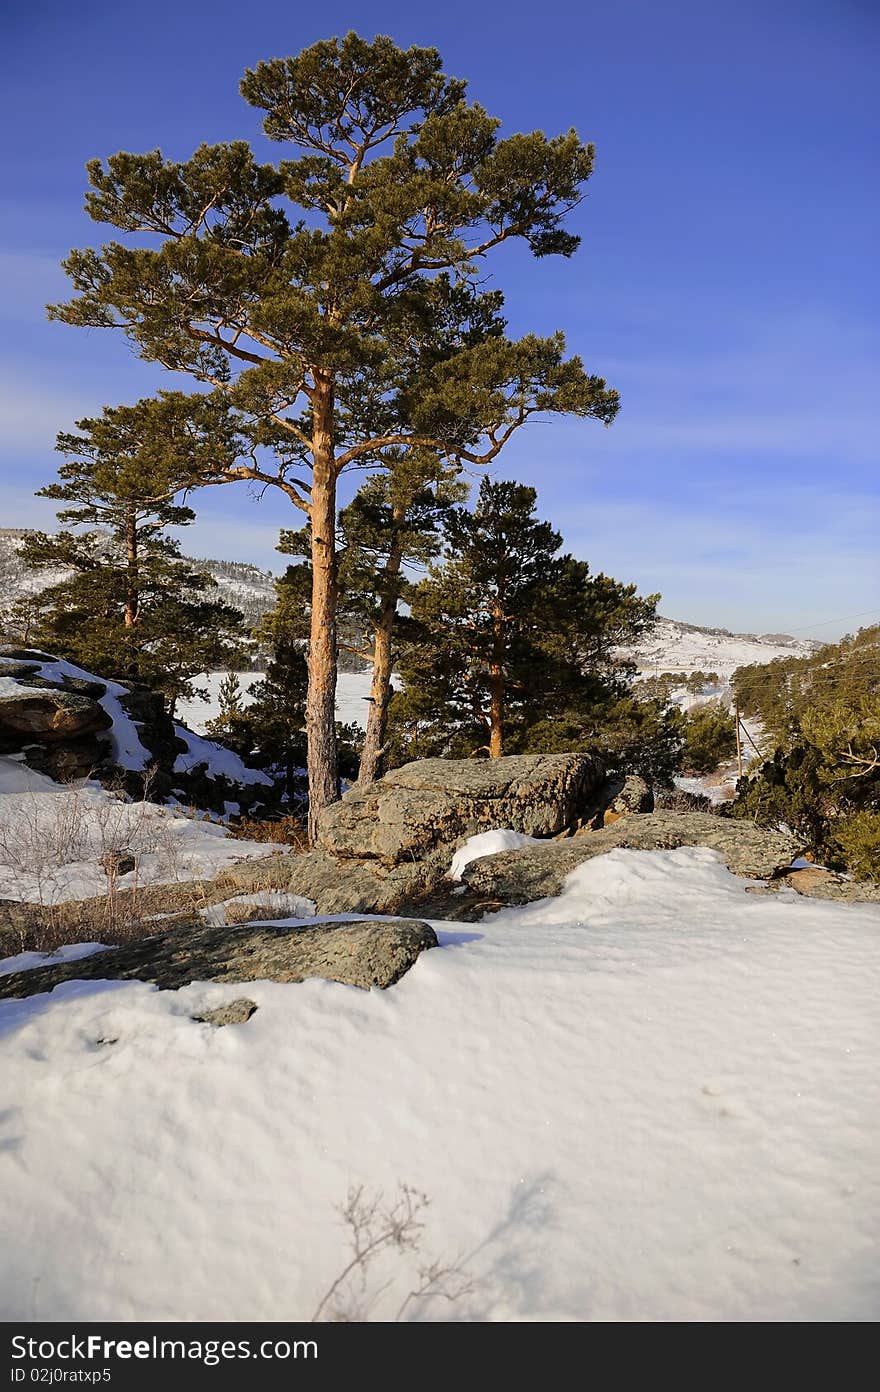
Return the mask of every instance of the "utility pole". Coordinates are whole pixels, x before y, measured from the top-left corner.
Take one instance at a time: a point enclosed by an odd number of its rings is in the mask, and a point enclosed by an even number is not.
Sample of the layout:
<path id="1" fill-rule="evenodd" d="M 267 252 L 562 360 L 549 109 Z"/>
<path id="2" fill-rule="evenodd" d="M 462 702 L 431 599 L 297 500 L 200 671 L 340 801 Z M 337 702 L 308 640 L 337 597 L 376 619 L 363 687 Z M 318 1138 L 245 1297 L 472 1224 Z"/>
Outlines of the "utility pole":
<path id="1" fill-rule="evenodd" d="M 743 774 L 742 751 L 740 728 L 740 715 L 738 707 L 736 705 L 735 710 L 736 746 L 737 750 L 738 778 L 742 779 Z"/>

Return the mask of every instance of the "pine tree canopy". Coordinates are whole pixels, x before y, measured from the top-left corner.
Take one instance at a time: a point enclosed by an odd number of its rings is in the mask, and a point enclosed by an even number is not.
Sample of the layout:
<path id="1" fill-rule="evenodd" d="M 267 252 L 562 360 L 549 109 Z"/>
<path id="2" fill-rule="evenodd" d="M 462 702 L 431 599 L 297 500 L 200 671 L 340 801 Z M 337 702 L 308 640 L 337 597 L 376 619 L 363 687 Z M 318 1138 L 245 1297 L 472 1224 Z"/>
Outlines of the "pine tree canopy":
<path id="1" fill-rule="evenodd" d="M 68 304 L 50 307 L 50 315 L 72 324 L 122 328 L 144 356 L 216 387 L 241 412 L 258 444 L 273 446 L 282 458 L 238 463 L 245 475 L 282 483 L 301 506 L 309 506 L 306 491 L 295 482 L 297 466 L 309 460 L 316 378 L 333 378 L 335 469 L 397 445 L 422 442 L 471 460 L 493 457 L 511 431 L 537 411 L 562 411 L 612 420 L 618 395 L 565 353 L 563 336 L 505 338 L 500 294 L 478 290 L 479 265 L 492 249 L 513 238 L 525 239 L 535 255 L 571 254 L 580 240 L 563 226 L 593 168 L 593 149 L 571 132 L 549 139 L 539 132 L 500 138 L 499 122 L 465 97 L 465 84 L 445 76 L 435 49 L 400 50 L 386 37 L 370 43 L 351 33 L 344 39 L 318 43 L 295 58 L 260 63 L 241 83 L 246 100 L 265 112 L 264 132 L 299 153 L 277 165 L 259 164 L 246 141 L 201 147 L 186 161 L 123 153 L 89 163 L 88 214 L 128 234 L 146 234 L 149 246 L 132 247 L 113 241 L 100 250 L 73 251 L 65 264 L 76 293 Z M 230 476 L 231 465 L 206 462 L 205 474 Z"/>
<path id="2" fill-rule="evenodd" d="M 87 211 L 95 221 L 142 238 L 141 246 L 112 241 L 102 248 L 73 251 L 65 263 L 75 296 L 49 313 L 68 324 L 121 329 L 144 358 L 185 374 L 212 391 L 240 444 L 239 456 L 206 461 L 200 480 L 208 485 L 242 479 L 277 486 L 306 514 L 311 528 L 312 585 L 306 710 L 312 839 L 320 810 L 340 795 L 335 741 L 337 481 L 343 470 L 354 466 L 395 467 L 403 453 L 422 448 L 455 462 L 490 463 L 519 428 L 539 413 L 566 413 L 610 423 L 618 409 L 618 394 L 566 350 L 563 335 L 507 337 L 500 292 L 482 289 L 485 257 L 505 242 L 523 239 L 536 257 L 572 254 L 580 240 L 565 225 L 592 171 L 594 151 L 572 131 L 550 138 L 538 131 L 501 137 L 498 120 L 467 98 L 465 83 L 446 76 L 436 49 L 400 49 L 386 36 L 368 42 L 354 33 L 315 44 L 295 57 L 260 63 L 242 78 L 244 100 L 264 113 L 263 131 L 294 157 L 261 164 L 246 141 L 201 146 L 185 161 L 123 152 L 88 164 Z"/>

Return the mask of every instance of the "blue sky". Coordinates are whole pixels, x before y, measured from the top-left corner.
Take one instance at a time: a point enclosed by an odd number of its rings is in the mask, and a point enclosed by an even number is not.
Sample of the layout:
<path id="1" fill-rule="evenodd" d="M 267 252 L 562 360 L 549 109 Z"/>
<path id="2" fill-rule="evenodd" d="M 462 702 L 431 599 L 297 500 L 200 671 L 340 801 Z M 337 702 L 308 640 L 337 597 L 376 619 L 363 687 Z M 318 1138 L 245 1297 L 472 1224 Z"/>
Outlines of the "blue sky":
<path id="1" fill-rule="evenodd" d="M 694 622 L 744 629 L 810 631 L 827 638 L 880 617 L 878 443 L 878 178 L 880 11 L 873 0 L 651 0 L 449 3 L 431 8 L 396 3 L 300 5 L 279 0 L 152 0 L 148 6 L 16 0 L 1 22 L 4 104 L 0 217 L 0 525 L 52 525 L 52 507 L 31 495 L 55 472 L 54 433 L 105 404 L 134 400 L 161 385 L 185 385 L 135 358 L 120 335 L 47 323 L 43 304 L 66 295 L 58 262 L 71 246 L 97 245 L 106 235 L 81 212 L 85 160 L 121 149 L 152 149 L 182 159 L 202 140 L 260 139 L 258 115 L 237 94 L 243 68 L 350 28 L 441 48 L 449 72 L 469 79 L 470 94 L 503 119 L 505 130 L 576 128 L 597 145 L 597 169 L 574 223 L 585 240 L 574 259 L 535 261 L 513 248 L 493 262 L 513 332 L 566 330 L 569 346 L 622 392 L 622 412 L 610 430 L 589 422 L 538 423 L 512 442 L 494 473 L 536 484 L 542 513 L 563 531 L 568 548 L 601 569 L 663 595 L 661 612 Z M 281 567 L 273 548 L 280 525 L 298 525 L 282 495 L 256 500 L 236 485 L 202 494 L 185 549 Z"/>

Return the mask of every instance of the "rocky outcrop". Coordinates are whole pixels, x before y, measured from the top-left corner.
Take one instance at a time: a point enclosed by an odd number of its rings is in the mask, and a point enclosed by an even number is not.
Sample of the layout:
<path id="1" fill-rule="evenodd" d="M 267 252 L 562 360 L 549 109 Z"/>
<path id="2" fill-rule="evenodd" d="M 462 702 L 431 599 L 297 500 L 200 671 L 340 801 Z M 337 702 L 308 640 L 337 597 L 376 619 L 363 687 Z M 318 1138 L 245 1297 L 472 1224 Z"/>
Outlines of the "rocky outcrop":
<path id="1" fill-rule="evenodd" d="M 376 859 L 337 858 L 323 851 L 319 850 L 288 858 L 284 889 L 314 901 L 318 914 L 359 913 L 395 914 L 420 901 L 444 876 L 452 853 L 433 856 L 426 861 L 387 866 Z"/>
<path id="2" fill-rule="evenodd" d="M 777 889 L 785 887 L 796 890 L 798 894 L 813 898 L 852 903 L 880 903 L 880 881 L 856 881 L 850 878 L 816 866 L 805 866 L 794 869 L 773 884 L 772 888 Z"/>
<path id="3" fill-rule="evenodd" d="M 288 889 L 314 900 L 320 913 L 357 912 L 393 913 L 427 894 L 446 874 L 454 851 L 471 836 L 492 828 L 511 828 L 532 836 L 550 837 L 574 828 L 593 811 L 605 773 L 598 760 L 587 754 L 510 756 L 496 760 L 422 760 L 403 766 L 364 788 L 356 786 L 320 816 L 317 850 L 292 860 Z"/>
<path id="4" fill-rule="evenodd" d="M 732 873 L 750 878 L 767 879 L 788 868 L 803 848 L 795 838 L 748 823 L 697 812 L 684 814 L 656 811 L 650 816 L 629 815 L 603 830 L 584 833 L 568 840 L 503 852 L 472 862 L 463 872 L 463 882 L 471 894 L 499 904 L 520 904 L 560 894 L 567 874 L 585 861 L 617 847 L 645 850 L 665 850 L 688 846 L 707 846 L 720 852 Z"/>
<path id="5" fill-rule="evenodd" d="M 648 814 L 654 812 L 655 802 L 653 789 L 641 776 L 633 774 L 609 779 L 603 791 L 609 799 L 606 811 L 618 817 L 629 813 Z"/>
<path id="6" fill-rule="evenodd" d="M 20 650 L 0 647 L 0 754 L 21 753 L 28 766 L 60 783 L 90 776 L 135 798 L 144 796 L 161 803 L 171 798 L 224 815 L 227 804 L 236 804 L 244 814 L 260 806 L 277 804 L 278 796 L 268 780 L 226 751 L 220 752 L 210 741 L 198 740 L 199 753 L 207 752 L 208 759 L 191 759 L 189 742 L 196 738 L 176 723 L 167 712 L 162 694 L 138 685 L 104 681 L 69 666 L 38 650 Z M 116 720 L 125 720 L 127 742 L 132 722 L 142 751 L 143 764 L 116 758 Z"/>
<path id="7" fill-rule="evenodd" d="M 49 991 L 62 982 L 73 980 L 142 980 L 173 990 L 196 981 L 242 982 L 266 979 L 279 982 L 297 982 L 318 977 L 365 989 L 386 988 L 397 982 L 413 965 L 420 953 L 437 945 L 436 935 L 427 923 L 411 919 L 353 920 L 310 926 L 249 925 L 214 927 L 183 925 L 140 942 L 83 958 L 0 977 L 0 998 L 19 998 Z"/>
<path id="8" fill-rule="evenodd" d="M 29 767 L 58 781 L 68 781 L 89 775 L 106 761 L 112 718 L 99 702 L 106 690 L 102 683 L 72 678 L 56 682 L 39 675 L 41 664 L 51 660 L 42 654 L 25 652 L 10 659 L 6 654 L 0 659 L 0 704 L 0 755 L 23 751 Z"/>
<path id="9" fill-rule="evenodd" d="M 444 858 L 470 836 L 492 828 L 510 828 L 532 836 L 551 837 L 573 827 L 589 807 L 605 776 L 599 760 L 585 754 L 512 756 L 494 760 L 428 759 L 407 764 L 364 788 L 356 786 L 320 816 L 318 841 L 321 849 L 339 858 L 375 861 L 386 867 L 429 860 L 439 851 Z"/>

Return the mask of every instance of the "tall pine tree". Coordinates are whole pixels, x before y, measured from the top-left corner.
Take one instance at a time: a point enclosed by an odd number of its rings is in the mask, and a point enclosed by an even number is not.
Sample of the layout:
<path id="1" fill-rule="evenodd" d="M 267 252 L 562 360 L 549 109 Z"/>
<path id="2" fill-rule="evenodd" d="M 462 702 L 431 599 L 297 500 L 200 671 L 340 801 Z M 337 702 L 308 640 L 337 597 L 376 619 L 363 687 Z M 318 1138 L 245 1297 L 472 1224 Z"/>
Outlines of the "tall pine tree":
<path id="1" fill-rule="evenodd" d="M 610 422 L 618 408 L 618 395 L 566 353 L 562 336 L 506 338 L 499 293 L 481 293 L 485 257 L 505 242 L 522 238 L 535 256 L 571 255 L 580 240 L 564 227 L 567 214 L 579 203 L 595 157 L 574 131 L 549 139 L 539 131 L 499 138 L 498 121 L 465 97 L 465 83 L 445 75 L 436 49 L 397 47 L 389 37 L 367 41 L 352 33 L 248 70 L 240 87 L 247 102 L 263 111 L 266 137 L 290 145 L 297 158 L 259 164 L 245 141 L 201 147 L 185 162 L 124 152 L 90 164 L 86 208 L 95 221 L 148 237 L 146 246 L 74 251 L 65 264 L 76 295 L 49 313 L 71 324 L 122 328 L 143 357 L 211 385 L 236 413 L 253 446 L 235 462 L 205 467 L 204 480 L 213 484 L 243 478 L 280 488 L 308 518 L 311 538 L 311 586 L 307 723 L 311 832 L 321 808 L 338 797 L 335 721 L 338 479 L 348 467 L 395 462 L 386 451 L 422 447 L 458 461 L 487 464 L 536 412 L 563 412 Z"/>

